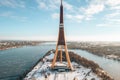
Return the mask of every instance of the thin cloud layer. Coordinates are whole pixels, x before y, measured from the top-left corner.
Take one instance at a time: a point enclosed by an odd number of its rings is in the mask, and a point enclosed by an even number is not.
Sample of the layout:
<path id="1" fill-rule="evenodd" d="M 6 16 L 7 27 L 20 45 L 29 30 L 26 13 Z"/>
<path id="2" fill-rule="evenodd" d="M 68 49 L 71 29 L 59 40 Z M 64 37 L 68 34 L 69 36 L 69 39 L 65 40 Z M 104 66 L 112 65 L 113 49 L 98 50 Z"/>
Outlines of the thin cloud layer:
<path id="1" fill-rule="evenodd" d="M 15 8 L 25 8 L 25 4 L 23 0 L 0 0 L 0 6 L 10 7 Z"/>
<path id="2" fill-rule="evenodd" d="M 115 22 L 114 16 L 120 17 L 118 14 L 120 14 L 116 11 L 119 10 L 120 10 L 120 0 L 86 0 L 87 5 L 85 6 L 76 6 L 75 4 L 71 4 L 67 1 L 64 0 L 64 5 L 66 13 L 65 14 L 65 18 L 67 18 L 67 20 L 76 21 L 74 22 L 79 22 L 93 20 L 97 18 L 96 15 L 102 14 L 101 15 L 103 16 L 103 19 L 101 17 L 101 21 L 102 20 L 106 20 L 107 23 L 108 20 L 107 19 L 111 17 L 114 19 Z M 59 0 L 35 0 L 38 2 L 38 6 L 40 9 L 53 10 L 51 13 L 52 18 L 59 18 L 58 14 L 56 14 L 56 9 L 59 9 L 59 6 L 57 6 L 61 3 L 60 2 Z M 80 4 L 83 1 L 79 1 Z M 107 14 L 104 12 L 108 12 Z M 118 20 L 119 19 L 115 20 L 118 21 Z"/>
<path id="3" fill-rule="evenodd" d="M 65 14 L 65 18 L 69 21 L 79 22 L 79 23 L 83 21 L 86 21 L 95 20 L 99 17 L 96 17 L 97 14 L 99 16 L 101 14 L 103 18 L 100 18 L 103 22 L 104 19 L 107 23 L 109 18 L 110 19 L 111 19 L 117 22 L 119 21 L 120 17 L 119 13 L 120 11 L 120 0 L 85 0 L 86 5 L 82 4 L 84 5 L 79 5 L 80 3 L 81 3 L 84 1 L 80 0 L 76 1 L 78 3 L 74 4 L 76 3 L 69 2 L 71 1 L 64 0 L 63 5 L 64 3 Z M 41 10 L 45 10 L 51 12 L 51 16 L 54 20 L 55 19 L 59 18 L 59 14 L 58 16 L 59 10 L 60 0 L 35 0 L 34 3 L 35 1 L 37 5 L 33 7 L 39 8 L 37 9 Z M 0 0 L 0 7 L 1 7 L 5 6 L 3 7 L 19 8 L 25 8 L 27 4 L 28 3 L 24 0 Z M 2 13 L 0 13 L 0 16 L 3 16 L 7 14 L 2 15 Z M 117 19 L 115 18 L 116 16 L 117 18 Z M 76 4 L 78 4 L 77 6 Z M 31 7 L 30 5 L 29 7 Z"/>

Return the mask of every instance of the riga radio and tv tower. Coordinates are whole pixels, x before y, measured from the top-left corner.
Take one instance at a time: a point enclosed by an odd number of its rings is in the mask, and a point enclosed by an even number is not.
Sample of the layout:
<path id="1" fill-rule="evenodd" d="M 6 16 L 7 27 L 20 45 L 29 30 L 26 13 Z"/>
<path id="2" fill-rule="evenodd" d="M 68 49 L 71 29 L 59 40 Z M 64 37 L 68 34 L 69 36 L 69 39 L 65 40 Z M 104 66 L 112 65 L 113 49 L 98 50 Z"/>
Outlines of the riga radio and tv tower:
<path id="1" fill-rule="evenodd" d="M 62 0 L 61 0 L 60 11 L 60 19 L 59 30 L 58 39 L 56 47 L 56 49 L 54 57 L 51 68 L 54 68 L 55 66 L 56 60 L 58 55 L 59 47 L 60 49 L 60 61 L 62 64 L 62 56 L 63 52 L 62 54 L 63 48 L 65 50 L 66 58 L 66 59 L 68 63 L 67 67 L 72 70 L 73 70 L 73 67 L 72 67 L 69 55 L 66 42 L 64 32 L 64 20 L 63 9 L 63 5 Z"/>

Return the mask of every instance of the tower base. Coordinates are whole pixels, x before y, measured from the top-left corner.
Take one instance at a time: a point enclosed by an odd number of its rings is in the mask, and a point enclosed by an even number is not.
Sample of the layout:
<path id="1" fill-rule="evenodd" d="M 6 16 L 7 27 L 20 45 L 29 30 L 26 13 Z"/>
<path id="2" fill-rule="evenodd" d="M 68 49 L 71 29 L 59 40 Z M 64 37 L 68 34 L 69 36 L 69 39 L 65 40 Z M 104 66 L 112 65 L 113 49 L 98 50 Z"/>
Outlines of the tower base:
<path id="1" fill-rule="evenodd" d="M 73 67 L 72 67 L 70 59 L 67 48 L 67 45 L 58 45 L 57 44 L 56 49 L 53 61 L 52 62 L 51 68 L 54 69 L 55 67 L 56 60 L 58 55 L 58 47 L 61 47 L 60 54 L 60 63 L 62 63 L 62 53 L 63 55 L 62 51 L 64 48 L 65 51 L 66 59 L 68 63 L 67 66 L 68 69 L 73 70 Z"/>

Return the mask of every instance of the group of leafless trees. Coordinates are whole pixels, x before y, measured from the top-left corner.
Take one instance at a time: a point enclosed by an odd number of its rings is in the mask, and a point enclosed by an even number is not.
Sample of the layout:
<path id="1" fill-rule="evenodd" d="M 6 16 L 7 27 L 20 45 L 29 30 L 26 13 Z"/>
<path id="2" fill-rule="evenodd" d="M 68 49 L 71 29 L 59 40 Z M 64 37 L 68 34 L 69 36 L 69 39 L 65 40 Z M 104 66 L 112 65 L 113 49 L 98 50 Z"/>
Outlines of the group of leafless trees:
<path id="1" fill-rule="evenodd" d="M 10 49 L 11 48 L 16 47 L 14 48 L 25 46 L 33 46 L 39 44 L 41 42 L 35 41 L 0 41 L 0 50 Z"/>
<path id="2" fill-rule="evenodd" d="M 73 49 L 79 49 L 84 50 L 96 55 L 101 56 L 114 55 L 118 56 L 118 58 L 112 58 L 110 59 L 119 60 L 120 62 L 120 44 L 119 46 L 115 46 L 111 44 L 107 45 L 105 45 L 101 43 L 102 44 L 98 43 L 100 44 L 92 44 L 85 42 L 87 43 L 83 42 L 85 43 L 70 43 L 68 46 L 68 48 Z"/>

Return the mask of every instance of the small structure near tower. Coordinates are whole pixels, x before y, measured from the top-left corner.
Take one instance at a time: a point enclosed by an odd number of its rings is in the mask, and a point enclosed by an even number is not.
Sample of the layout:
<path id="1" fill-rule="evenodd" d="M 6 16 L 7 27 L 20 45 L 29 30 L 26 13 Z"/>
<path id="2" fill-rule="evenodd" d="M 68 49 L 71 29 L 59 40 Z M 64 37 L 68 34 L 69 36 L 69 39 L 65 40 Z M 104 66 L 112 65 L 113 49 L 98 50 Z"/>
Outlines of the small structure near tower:
<path id="1" fill-rule="evenodd" d="M 60 19 L 59 30 L 58 39 L 56 47 L 56 49 L 53 61 L 51 67 L 53 70 L 55 67 L 55 65 L 58 54 L 59 49 L 60 47 L 60 61 L 62 64 L 62 55 L 63 53 L 62 52 L 64 48 L 64 50 L 66 55 L 66 59 L 68 63 L 67 68 L 71 69 L 72 71 L 73 69 L 73 67 L 72 67 L 69 55 L 66 42 L 64 32 L 64 26 L 63 13 L 63 7 L 62 0 L 61 0 L 60 11 Z"/>

